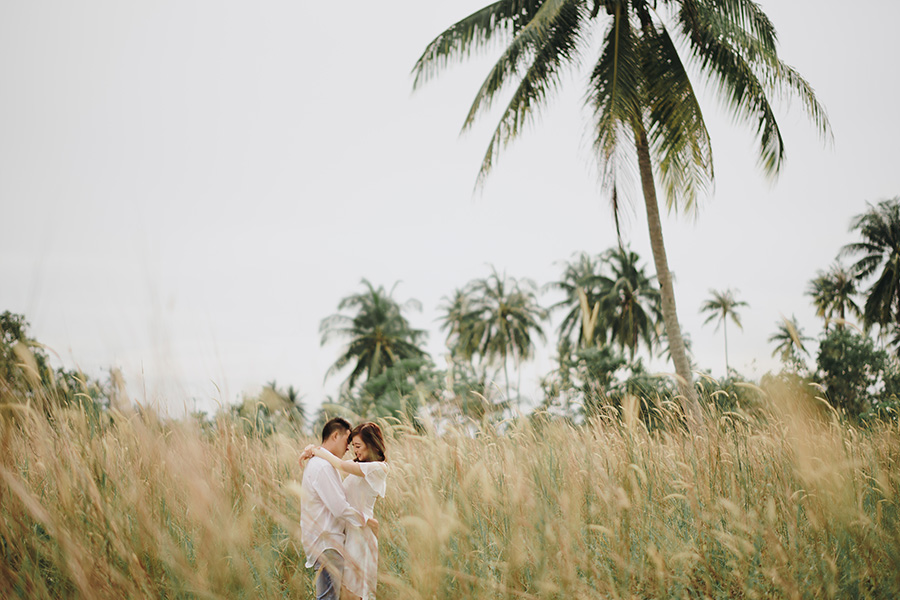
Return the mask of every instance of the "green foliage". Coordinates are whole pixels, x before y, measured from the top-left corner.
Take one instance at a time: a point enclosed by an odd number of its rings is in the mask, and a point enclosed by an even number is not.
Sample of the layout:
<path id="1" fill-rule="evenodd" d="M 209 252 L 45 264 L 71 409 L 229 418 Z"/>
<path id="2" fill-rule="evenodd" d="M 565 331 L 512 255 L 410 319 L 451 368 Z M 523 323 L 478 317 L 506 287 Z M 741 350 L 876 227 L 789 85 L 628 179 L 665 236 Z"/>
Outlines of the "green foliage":
<path id="1" fill-rule="evenodd" d="M 846 328 L 833 330 L 825 335 L 821 341 L 817 361 L 818 370 L 829 401 L 839 410 L 852 420 L 856 420 L 863 414 L 873 409 L 872 399 L 878 385 L 884 383 L 884 374 L 888 364 L 888 356 L 884 351 L 877 349 L 869 337 Z M 896 380 L 892 374 L 890 380 L 891 386 L 895 385 Z"/>
<path id="2" fill-rule="evenodd" d="M 378 375 L 369 379 L 359 390 L 352 391 L 341 399 L 340 404 L 350 410 L 360 419 L 369 420 L 390 417 L 406 422 L 416 422 L 420 408 L 433 402 L 437 391 L 441 388 L 442 373 L 436 370 L 428 358 L 411 358 L 402 360 L 385 369 Z"/>
<path id="3" fill-rule="evenodd" d="M 703 377 L 696 384 L 701 397 L 706 399 L 706 405 L 714 409 L 720 414 L 734 412 L 755 418 L 761 418 L 762 412 L 765 402 L 765 393 L 760 387 L 748 380 L 735 370 L 730 370 L 728 376 L 722 379 L 716 379 L 709 377 Z"/>
<path id="4" fill-rule="evenodd" d="M 621 353 L 608 346 L 591 347 L 574 350 L 564 342 L 559 349 L 559 367 L 541 381 L 545 399 L 541 410 L 559 412 L 564 416 L 578 420 L 594 415 L 605 400 L 616 381 L 616 373 L 627 365 L 627 361 Z"/>
<path id="5" fill-rule="evenodd" d="M 24 316 L 6 311 L 0 314 L 0 402 L 22 401 L 35 400 L 38 393 L 52 384 L 52 376 L 47 355 L 40 344 L 28 337 L 29 324 Z"/>
<path id="6" fill-rule="evenodd" d="M 680 415 L 674 401 L 677 396 L 676 386 L 669 377 L 656 375 L 647 371 L 640 359 L 628 365 L 625 378 L 611 387 L 605 398 L 598 397 L 592 407 L 594 413 L 599 414 L 604 407 L 614 407 L 619 409 L 619 416 L 625 417 L 625 408 L 629 400 L 633 401 L 638 412 L 637 415 L 647 428 L 654 429 L 680 423 Z"/>
<path id="7" fill-rule="evenodd" d="M 108 422 L 108 415 L 103 414 L 110 404 L 110 398 L 114 394 L 113 371 L 110 376 L 110 381 L 102 382 L 93 379 L 80 372 L 60 368 L 53 370 L 43 345 L 28 335 L 29 324 L 23 315 L 5 311 L 0 316 L 0 410 L 6 404 L 30 404 L 43 410 L 44 415 L 49 417 L 53 406 L 75 409 L 85 414 L 92 428 L 97 429 Z"/>
<path id="8" fill-rule="evenodd" d="M 897 422 L 900 418 L 900 360 L 895 356 L 888 355 L 882 375 L 883 385 L 881 392 L 872 397 L 872 404 L 871 409 L 860 416 L 861 420 L 871 423 L 876 422 Z"/>
<path id="9" fill-rule="evenodd" d="M 481 424 L 485 422 L 495 422 L 505 415 L 511 407 L 510 400 L 502 398 L 494 382 L 497 378 L 497 373 L 484 365 L 478 366 L 466 361 L 451 361 L 446 372 L 442 374 L 443 386 L 436 398 L 436 402 L 429 408 L 428 414 L 437 421 L 462 425 Z"/>
<path id="10" fill-rule="evenodd" d="M 343 394 L 337 404 L 326 407 L 325 413 L 345 416 L 355 419 L 374 420 L 387 418 L 421 427 L 423 417 L 437 425 L 479 424 L 497 419 L 509 409 L 509 401 L 498 399 L 494 382 L 495 375 L 466 361 L 454 361 L 447 370 L 437 369 L 429 359 L 406 359 L 386 369 L 378 376 L 371 379 L 358 389 Z"/>
<path id="11" fill-rule="evenodd" d="M 541 410 L 559 414 L 577 422 L 600 416 L 621 416 L 621 410 L 628 397 L 637 398 L 641 419 L 649 426 L 656 426 L 660 423 L 658 407 L 675 398 L 675 389 L 669 379 L 651 374 L 645 368 L 640 360 L 630 361 L 616 349 L 610 346 L 585 348 L 573 352 L 564 346 L 560 349 L 559 368 L 542 381 L 545 398 Z"/>
<path id="12" fill-rule="evenodd" d="M 305 411 L 297 390 L 290 385 L 286 391 L 280 389 L 274 380 L 265 385 L 258 395 L 244 397 L 241 403 L 223 409 L 224 416 L 234 419 L 241 427 L 245 435 L 263 438 L 270 436 L 276 432 L 293 436 L 301 435 L 305 428 Z M 201 418 L 199 421 L 201 426 L 205 423 Z"/>

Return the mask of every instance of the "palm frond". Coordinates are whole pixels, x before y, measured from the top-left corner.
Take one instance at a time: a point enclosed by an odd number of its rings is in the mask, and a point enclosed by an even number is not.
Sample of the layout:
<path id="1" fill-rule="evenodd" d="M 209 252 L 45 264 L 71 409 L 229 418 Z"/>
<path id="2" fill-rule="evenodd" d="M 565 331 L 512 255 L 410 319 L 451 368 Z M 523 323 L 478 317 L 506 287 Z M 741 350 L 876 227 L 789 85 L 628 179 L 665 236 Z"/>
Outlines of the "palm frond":
<path id="1" fill-rule="evenodd" d="M 696 213 L 698 193 L 707 191 L 714 179 L 711 141 L 700 106 L 685 68 L 667 31 L 663 28 L 645 30 L 642 48 L 650 55 L 645 58 L 645 72 L 648 83 L 647 90 L 648 139 L 654 156 L 659 179 L 662 183 L 667 207 L 670 211 L 677 208 Z"/>
<path id="2" fill-rule="evenodd" d="M 805 111 L 812 120 L 822 138 L 828 142 L 833 141 L 830 125 L 824 106 L 819 102 L 811 85 L 792 67 L 779 59 L 775 46 L 776 38 L 771 23 L 755 3 L 742 0 L 738 4 L 754 5 L 751 10 L 755 10 L 767 24 L 761 29 L 742 19 L 736 19 L 730 10 L 721 10 L 722 0 L 713 0 L 711 9 L 702 11 L 703 16 L 717 33 L 718 38 L 726 39 L 753 68 L 762 71 L 759 79 L 768 93 L 781 97 L 796 95 L 800 100 Z M 702 6 L 704 0 L 698 0 Z M 730 3 L 736 0 L 726 0 Z"/>
<path id="3" fill-rule="evenodd" d="M 475 52 L 487 47 L 499 37 L 501 43 L 515 36 L 524 25 L 530 22 L 543 3 L 543 0 L 499 0 L 475 12 L 451 26 L 429 43 L 413 69 L 414 79 L 413 88 L 417 89 L 441 73 L 452 61 L 468 59 Z"/>
<path id="4" fill-rule="evenodd" d="M 762 48 L 767 52 L 776 52 L 777 35 L 774 25 L 758 4 L 752 0 L 709 0 L 710 4 L 717 9 L 717 14 L 730 21 L 738 31 L 745 31 L 760 43 Z"/>
<path id="5" fill-rule="evenodd" d="M 481 186 L 492 168 L 502 149 L 518 136 L 559 84 L 563 67 L 577 59 L 581 39 L 580 30 L 584 20 L 580 18 L 581 4 L 574 0 L 547 0 L 529 24 L 517 36 L 494 66 L 477 93 L 463 125 L 464 131 L 473 125 L 478 115 L 489 108 L 493 100 L 511 77 L 517 75 L 521 68 L 526 68 L 517 87 L 504 110 L 489 143 L 477 177 L 476 188 Z"/>
<path id="6" fill-rule="evenodd" d="M 622 152 L 621 145 L 623 140 L 628 140 L 631 136 L 622 136 L 623 131 L 640 118 L 642 101 L 641 94 L 641 84 L 643 79 L 637 37 L 622 4 L 616 4 L 611 23 L 604 36 L 602 53 L 592 71 L 589 84 L 588 101 L 592 105 L 595 122 L 595 137 L 594 144 L 602 168 L 601 179 L 603 187 L 611 192 L 614 214 L 618 217 L 619 207 L 617 178 L 622 170 L 620 166 Z"/>
<path id="7" fill-rule="evenodd" d="M 754 125 L 759 143 L 759 165 L 768 176 L 775 177 L 784 162 L 784 144 L 778 124 L 762 83 L 740 51 L 728 39 L 727 32 L 720 31 L 718 27 L 721 23 L 701 0 L 684 0 L 678 18 L 681 29 L 693 55 L 701 69 L 710 79 L 717 89 L 717 96 L 724 101 L 737 120 Z"/>

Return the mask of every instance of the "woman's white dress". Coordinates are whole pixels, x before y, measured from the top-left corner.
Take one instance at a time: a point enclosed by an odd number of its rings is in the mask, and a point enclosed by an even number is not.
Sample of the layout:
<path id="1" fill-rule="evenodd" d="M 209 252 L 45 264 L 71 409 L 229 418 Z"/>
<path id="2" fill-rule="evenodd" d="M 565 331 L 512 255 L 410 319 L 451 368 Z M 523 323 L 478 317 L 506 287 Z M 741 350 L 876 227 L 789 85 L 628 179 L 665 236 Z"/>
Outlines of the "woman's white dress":
<path id="1" fill-rule="evenodd" d="M 377 580 L 378 543 L 373 531 L 368 526 L 363 528 L 348 526 L 346 533 L 345 548 L 345 562 L 342 585 L 346 587 L 354 594 L 365 600 L 373 599 Z M 347 499 L 351 506 L 361 511 L 367 519 L 374 517 L 374 507 L 377 497 L 385 495 L 387 468 L 384 462 L 357 462 L 365 476 L 349 475 L 342 481 Z"/>

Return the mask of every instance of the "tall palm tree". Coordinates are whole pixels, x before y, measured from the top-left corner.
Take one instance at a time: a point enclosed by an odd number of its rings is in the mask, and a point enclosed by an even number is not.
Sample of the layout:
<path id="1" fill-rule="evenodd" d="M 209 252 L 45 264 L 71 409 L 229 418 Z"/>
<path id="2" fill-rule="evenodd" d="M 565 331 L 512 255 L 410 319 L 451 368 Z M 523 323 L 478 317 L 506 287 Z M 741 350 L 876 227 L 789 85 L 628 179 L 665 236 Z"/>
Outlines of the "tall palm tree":
<path id="1" fill-rule="evenodd" d="M 805 346 L 805 342 L 812 341 L 812 338 L 805 336 L 794 315 L 789 319 L 785 317 L 782 321 L 778 322 L 776 332 L 771 335 L 767 340 L 771 343 L 775 343 L 776 347 L 772 354 L 773 357 L 780 354 L 782 361 L 787 362 L 791 360 L 799 361 L 800 356 L 803 354 L 810 355 Z"/>
<path id="2" fill-rule="evenodd" d="M 853 218 L 851 222 L 851 231 L 858 231 L 863 241 L 844 245 L 840 255 L 860 257 L 851 268 L 859 283 L 875 275 L 876 280 L 865 293 L 866 299 L 863 311 L 864 325 L 868 328 L 875 324 L 884 329 L 889 329 L 892 324 L 900 321 L 900 196 L 880 202 L 875 206 L 869 205 L 869 210 Z"/>
<path id="3" fill-rule="evenodd" d="M 510 399 L 509 359 L 517 365 L 533 356 L 535 336 L 541 339 L 545 339 L 541 324 L 547 317 L 547 311 L 539 305 L 535 291 L 536 287 L 530 280 L 510 278 L 493 271 L 489 277 L 472 281 L 464 289 L 465 300 L 460 303 L 467 308 L 462 313 L 460 330 L 466 341 L 464 347 L 470 358 L 476 355 L 489 364 L 500 364 L 504 370 L 507 399 Z"/>
<path id="4" fill-rule="evenodd" d="M 700 408 L 682 338 L 662 231 L 656 185 L 661 184 L 668 209 L 695 210 L 697 194 L 710 186 L 714 177 L 710 139 L 697 98 L 680 53 L 685 53 L 711 83 L 732 113 L 755 129 L 759 142 L 760 165 L 768 176 L 775 176 L 783 164 L 785 147 L 768 96 L 772 94 L 796 94 L 824 136 L 830 131 L 827 119 L 809 84 L 777 56 L 775 28 L 753 0 L 497 0 L 449 27 L 429 43 L 414 68 L 416 89 L 454 62 L 465 60 L 480 50 L 506 46 L 477 93 L 462 128 L 468 129 L 501 91 L 518 82 L 488 145 L 477 180 L 480 184 L 489 173 L 501 150 L 516 137 L 562 82 L 562 70 L 579 65 L 590 47 L 590 32 L 598 28 L 603 40 L 589 76 L 587 96 L 593 109 L 592 133 L 618 224 L 619 178 L 628 171 L 623 162 L 631 150 L 636 155 L 658 281 L 660 285 L 665 326 L 681 388 L 693 419 L 699 418 Z"/>
<path id="5" fill-rule="evenodd" d="M 848 311 L 858 319 L 863 319 L 862 311 L 853 298 L 858 295 L 857 280 L 853 272 L 839 263 L 835 263 L 827 272 L 819 271 L 816 277 L 810 281 L 807 290 L 807 295 L 811 296 L 818 315 L 824 319 L 826 332 L 832 319 L 836 318 L 836 325 L 838 329 L 843 329 Z"/>
<path id="6" fill-rule="evenodd" d="M 610 342 L 620 347 L 623 351 L 627 349 L 633 362 L 639 343 L 643 342 L 651 354 L 658 340 L 658 324 L 662 321 L 659 290 L 654 281 L 655 277 L 646 275 L 643 267 L 639 266 L 639 256 L 634 252 L 621 246 L 610 249 L 603 254 L 604 261 L 609 267 L 611 274 L 609 287 L 601 297 L 600 317 L 604 329 L 609 332 Z"/>
<path id="7" fill-rule="evenodd" d="M 710 291 L 712 298 L 704 302 L 700 309 L 700 314 L 709 313 L 709 315 L 703 324 L 707 324 L 714 320 L 719 320 L 716 324 L 716 332 L 721 324 L 723 327 L 725 350 L 726 376 L 730 372 L 730 368 L 728 358 L 727 335 L 727 321 L 729 317 L 739 329 L 742 329 L 740 317 L 736 309 L 749 306 L 748 302 L 736 300 L 734 292 L 729 289 L 722 291 L 711 290 Z"/>
<path id="8" fill-rule="evenodd" d="M 568 309 L 559 327 L 560 344 L 566 341 L 575 348 L 585 348 L 596 344 L 604 339 L 604 332 L 598 327 L 599 321 L 600 297 L 606 294 L 612 285 L 612 281 L 601 273 L 602 261 L 582 252 L 575 260 L 566 264 L 561 279 L 548 285 L 565 293 L 564 299 L 551 306 L 549 310 Z"/>
<path id="9" fill-rule="evenodd" d="M 346 381 L 347 388 L 351 388 L 364 373 L 367 381 L 402 359 L 423 357 L 428 355 L 421 347 L 428 335 L 425 331 L 413 329 L 403 314 L 404 309 L 421 310 L 421 305 L 416 300 L 409 300 L 401 306 L 393 298 L 393 289 L 388 293 L 381 285 L 377 288 L 363 278 L 364 292 L 350 295 L 342 299 L 337 307 L 339 311 L 352 310 L 353 314 L 349 316 L 339 312 L 322 320 L 320 327 L 322 346 L 337 337 L 349 340 L 343 352 L 327 373 L 326 378 L 354 362 L 354 367 Z"/>

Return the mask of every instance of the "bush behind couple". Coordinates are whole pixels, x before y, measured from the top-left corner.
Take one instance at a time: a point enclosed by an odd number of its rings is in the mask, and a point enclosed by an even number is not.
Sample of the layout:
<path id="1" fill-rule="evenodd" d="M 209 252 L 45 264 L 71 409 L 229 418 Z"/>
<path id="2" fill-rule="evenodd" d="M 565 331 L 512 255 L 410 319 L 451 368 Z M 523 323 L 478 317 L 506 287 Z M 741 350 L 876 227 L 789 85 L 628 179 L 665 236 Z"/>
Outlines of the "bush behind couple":
<path id="1" fill-rule="evenodd" d="M 354 428 L 343 418 L 330 419 L 323 427 L 321 446 L 308 445 L 300 456 L 300 463 L 309 460 L 302 478 L 303 500 L 301 504 L 301 540 L 307 559 L 306 566 L 316 568 L 316 598 L 321 600 L 355 599 L 370 600 L 374 595 L 377 579 L 378 546 L 377 541 L 378 522 L 373 517 L 376 498 L 385 494 L 387 469 L 384 438 L 378 425 L 371 422 L 363 423 Z M 341 460 L 349 448 L 354 452 L 355 460 Z M 342 482 L 339 471 L 347 475 Z"/>

